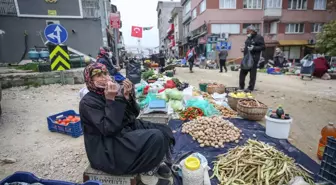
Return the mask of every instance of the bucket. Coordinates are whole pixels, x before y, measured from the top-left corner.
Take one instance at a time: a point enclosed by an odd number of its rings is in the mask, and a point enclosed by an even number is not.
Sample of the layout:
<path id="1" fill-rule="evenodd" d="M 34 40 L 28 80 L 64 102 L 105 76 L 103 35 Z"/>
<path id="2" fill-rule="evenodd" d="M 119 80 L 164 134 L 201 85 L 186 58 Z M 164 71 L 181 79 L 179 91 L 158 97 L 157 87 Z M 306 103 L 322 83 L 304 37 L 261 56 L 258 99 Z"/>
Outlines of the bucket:
<path id="1" fill-rule="evenodd" d="M 281 139 L 288 139 L 288 138 L 290 131 L 290 127 L 293 120 L 292 119 L 292 118 L 287 120 L 270 118 L 269 116 L 265 116 L 266 122 L 266 135 L 267 135 L 274 138 Z"/>
<path id="2" fill-rule="evenodd" d="M 209 84 L 201 83 L 200 82 L 199 87 L 200 91 L 205 92 L 207 92 L 207 85 Z"/>

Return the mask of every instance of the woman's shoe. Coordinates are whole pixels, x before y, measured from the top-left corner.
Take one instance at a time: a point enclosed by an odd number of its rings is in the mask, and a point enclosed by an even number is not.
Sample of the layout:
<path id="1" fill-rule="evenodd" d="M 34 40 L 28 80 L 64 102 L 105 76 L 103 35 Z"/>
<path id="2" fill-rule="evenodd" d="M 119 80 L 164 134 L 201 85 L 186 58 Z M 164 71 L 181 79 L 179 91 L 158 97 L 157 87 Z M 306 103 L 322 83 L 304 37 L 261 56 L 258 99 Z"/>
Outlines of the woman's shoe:
<path id="1" fill-rule="evenodd" d="M 170 168 L 164 163 L 162 163 L 159 167 L 157 173 L 158 175 L 164 178 L 168 178 L 171 177 L 172 173 Z"/>

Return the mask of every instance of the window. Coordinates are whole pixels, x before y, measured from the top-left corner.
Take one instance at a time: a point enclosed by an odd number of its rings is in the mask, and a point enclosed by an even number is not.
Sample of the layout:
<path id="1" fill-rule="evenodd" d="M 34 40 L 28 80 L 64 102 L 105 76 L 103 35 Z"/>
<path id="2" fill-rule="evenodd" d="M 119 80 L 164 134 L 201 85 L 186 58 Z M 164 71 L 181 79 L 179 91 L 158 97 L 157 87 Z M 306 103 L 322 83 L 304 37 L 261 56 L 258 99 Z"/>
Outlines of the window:
<path id="1" fill-rule="evenodd" d="M 206 0 L 203 0 L 200 4 L 200 13 L 204 12 L 206 9 Z"/>
<path id="2" fill-rule="evenodd" d="M 314 10 L 326 10 L 326 0 L 315 0 L 314 3 Z"/>
<path id="3" fill-rule="evenodd" d="M 197 16 L 197 12 L 196 7 L 192 12 L 192 19 L 196 18 Z"/>
<path id="4" fill-rule="evenodd" d="M 287 9 L 296 10 L 306 10 L 307 8 L 307 0 L 289 0 L 289 6 L 288 4 L 289 8 Z"/>
<path id="5" fill-rule="evenodd" d="M 184 10 L 184 14 L 186 14 L 190 12 L 191 8 L 191 1 L 189 0 L 185 5 Z"/>
<path id="6" fill-rule="evenodd" d="M 313 33 L 317 33 L 321 32 L 323 27 L 323 23 L 313 23 L 312 26 L 312 31 Z"/>
<path id="7" fill-rule="evenodd" d="M 243 24 L 243 28 L 242 33 L 245 34 L 247 33 L 247 27 L 251 25 L 253 25 L 257 30 L 257 32 L 259 32 L 261 24 L 257 23 L 251 23 L 253 24 L 247 23 L 249 24 L 245 23 L 247 24 Z"/>
<path id="8" fill-rule="evenodd" d="M 284 32 L 289 33 L 303 33 L 304 31 L 304 24 L 302 23 L 296 24 L 296 23 L 294 24 L 287 24 L 286 27 L 286 31 Z"/>
<path id="9" fill-rule="evenodd" d="M 236 9 L 236 0 L 219 0 L 220 2 L 219 1 L 220 5 L 220 9 Z"/>
<path id="10" fill-rule="evenodd" d="M 270 25 L 270 33 L 272 34 L 276 34 L 278 29 L 278 23 L 276 22 L 272 22 Z"/>
<path id="11" fill-rule="evenodd" d="M 190 24 L 186 25 L 185 24 L 184 31 L 184 35 L 187 36 L 188 36 L 190 29 Z"/>
<path id="12" fill-rule="evenodd" d="M 95 18 L 100 17 L 99 8 L 99 2 L 95 0 L 82 0 L 83 17 L 84 16 L 86 18 Z"/>
<path id="13" fill-rule="evenodd" d="M 240 24 L 211 24 L 211 32 L 214 34 L 231 33 L 229 34 L 239 34 L 240 32 Z"/>
<path id="14" fill-rule="evenodd" d="M 289 55 L 288 59 L 300 59 L 301 49 L 301 47 L 299 46 L 294 46 L 290 47 Z"/>
<path id="15" fill-rule="evenodd" d="M 265 8 L 282 8 L 282 0 L 266 0 L 265 3 Z"/>
<path id="16" fill-rule="evenodd" d="M 244 8 L 247 9 L 261 9 L 262 5 L 262 0 L 244 0 Z"/>

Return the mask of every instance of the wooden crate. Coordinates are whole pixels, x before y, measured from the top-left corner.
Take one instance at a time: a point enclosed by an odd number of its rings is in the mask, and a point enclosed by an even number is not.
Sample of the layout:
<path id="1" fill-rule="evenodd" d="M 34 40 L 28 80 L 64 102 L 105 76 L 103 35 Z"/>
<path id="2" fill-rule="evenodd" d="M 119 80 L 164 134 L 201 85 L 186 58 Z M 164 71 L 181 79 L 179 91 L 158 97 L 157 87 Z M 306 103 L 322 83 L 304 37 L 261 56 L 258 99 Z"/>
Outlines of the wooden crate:
<path id="1" fill-rule="evenodd" d="M 139 118 L 139 119 L 152 122 L 155 123 L 164 124 L 168 124 L 169 118 L 169 116 L 167 114 L 163 113 L 157 113 L 143 114 L 141 111 Z"/>
<path id="2" fill-rule="evenodd" d="M 90 165 L 86 168 L 86 169 L 83 174 L 83 182 L 90 180 L 100 181 L 102 184 L 103 185 L 137 185 L 136 176 L 117 176 L 111 175 L 101 171 L 93 169 Z"/>

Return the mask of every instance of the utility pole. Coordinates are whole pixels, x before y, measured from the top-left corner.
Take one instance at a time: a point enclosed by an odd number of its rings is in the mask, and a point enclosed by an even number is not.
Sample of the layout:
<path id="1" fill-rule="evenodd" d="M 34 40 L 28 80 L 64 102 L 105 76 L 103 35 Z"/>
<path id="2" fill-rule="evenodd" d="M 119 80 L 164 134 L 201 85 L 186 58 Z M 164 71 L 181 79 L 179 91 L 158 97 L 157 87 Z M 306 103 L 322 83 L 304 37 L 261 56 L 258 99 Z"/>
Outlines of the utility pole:
<path id="1" fill-rule="evenodd" d="M 114 39 L 115 43 L 114 45 L 115 49 L 115 56 L 117 64 L 118 67 L 119 65 L 119 60 L 118 45 L 118 41 L 119 29 L 117 28 L 113 28 Z"/>

